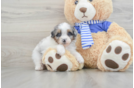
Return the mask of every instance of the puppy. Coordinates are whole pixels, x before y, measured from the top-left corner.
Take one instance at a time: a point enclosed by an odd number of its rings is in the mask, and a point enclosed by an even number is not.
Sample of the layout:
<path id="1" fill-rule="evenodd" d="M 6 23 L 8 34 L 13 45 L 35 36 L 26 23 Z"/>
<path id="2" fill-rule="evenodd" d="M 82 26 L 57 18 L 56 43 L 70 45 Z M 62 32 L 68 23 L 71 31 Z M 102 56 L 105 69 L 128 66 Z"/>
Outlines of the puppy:
<path id="1" fill-rule="evenodd" d="M 46 50 L 51 47 L 52 48 L 54 48 L 58 51 L 56 52 L 62 56 L 65 52 L 65 49 L 69 51 L 70 51 L 70 53 L 74 55 L 79 63 L 84 63 L 84 61 L 83 57 L 76 51 L 75 40 L 76 42 L 75 38 L 76 40 L 77 31 L 67 23 L 63 22 L 65 23 L 62 23 L 56 26 L 52 32 L 51 31 L 51 35 L 45 38 L 40 42 L 39 43 L 35 48 L 33 51 L 32 56 L 32 58 L 34 62 L 35 66 L 35 70 L 43 70 L 43 66 L 44 67 L 42 63 L 42 57 Z"/>

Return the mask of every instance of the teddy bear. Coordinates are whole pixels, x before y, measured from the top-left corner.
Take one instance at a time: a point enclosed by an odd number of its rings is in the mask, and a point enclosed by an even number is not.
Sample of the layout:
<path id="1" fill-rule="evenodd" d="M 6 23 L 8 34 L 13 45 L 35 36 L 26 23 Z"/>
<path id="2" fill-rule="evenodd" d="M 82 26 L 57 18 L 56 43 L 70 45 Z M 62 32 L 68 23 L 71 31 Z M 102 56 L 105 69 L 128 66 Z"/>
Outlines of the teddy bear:
<path id="1" fill-rule="evenodd" d="M 62 55 L 62 56 L 57 53 L 56 49 L 52 48 L 48 48 L 44 54 L 43 55 L 42 62 L 46 67 L 46 69 L 53 72 L 56 71 L 76 71 L 82 69 L 84 65 L 83 63 L 79 63 L 76 59 L 70 52 L 66 50 L 64 55 Z M 50 65 L 51 63 L 51 67 Z"/>
<path id="2" fill-rule="evenodd" d="M 76 41 L 77 51 L 81 54 L 85 61 L 84 62 L 84 66 L 88 68 L 97 68 L 101 70 L 102 71 L 124 71 L 129 67 L 133 60 L 133 40 L 123 27 L 120 27 L 117 23 L 113 22 L 106 21 L 110 16 L 113 11 L 113 9 L 112 0 L 65 0 L 64 13 L 67 20 L 70 24 L 74 25 L 75 29 L 79 32 L 78 33 Z"/>

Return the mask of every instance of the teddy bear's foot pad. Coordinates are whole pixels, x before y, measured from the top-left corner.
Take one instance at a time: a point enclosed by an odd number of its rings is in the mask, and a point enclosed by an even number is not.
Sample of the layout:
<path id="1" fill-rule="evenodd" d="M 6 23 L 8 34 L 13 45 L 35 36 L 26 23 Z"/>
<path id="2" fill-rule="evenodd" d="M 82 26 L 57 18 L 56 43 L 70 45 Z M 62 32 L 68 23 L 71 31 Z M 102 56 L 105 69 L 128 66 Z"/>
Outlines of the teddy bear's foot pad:
<path id="1" fill-rule="evenodd" d="M 45 58 L 45 63 L 48 69 L 48 70 L 53 71 L 70 71 L 72 67 L 72 64 L 65 55 L 61 56 L 58 54 L 53 50 L 51 51 L 45 56 L 46 60 Z"/>
<path id="2" fill-rule="evenodd" d="M 117 40 L 115 40 L 111 42 L 106 48 L 103 52 L 101 58 L 101 62 L 105 70 L 110 71 L 118 71 L 124 68 L 125 68 L 125 67 L 128 63 L 130 59 L 131 54 L 131 50 L 129 45 L 124 42 Z"/>

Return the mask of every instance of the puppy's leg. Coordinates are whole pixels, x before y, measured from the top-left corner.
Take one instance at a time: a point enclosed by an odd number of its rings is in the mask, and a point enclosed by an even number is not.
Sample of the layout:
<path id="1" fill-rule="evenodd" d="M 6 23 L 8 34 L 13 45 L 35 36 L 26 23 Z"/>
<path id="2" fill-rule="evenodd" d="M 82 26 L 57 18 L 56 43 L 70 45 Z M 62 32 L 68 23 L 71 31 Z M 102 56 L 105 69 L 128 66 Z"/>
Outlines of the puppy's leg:
<path id="1" fill-rule="evenodd" d="M 71 50 L 71 52 L 70 50 L 71 54 L 73 54 L 76 58 L 79 63 L 84 63 L 84 60 L 80 53 L 79 53 L 75 50 Z"/>
<path id="2" fill-rule="evenodd" d="M 63 45 L 57 45 L 57 53 L 61 55 L 61 56 L 65 53 L 65 49 Z"/>
<path id="3" fill-rule="evenodd" d="M 44 69 L 44 65 L 42 63 L 42 55 L 39 51 L 38 47 L 37 45 L 33 51 L 32 56 L 33 61 L 35 65 L 35 70 L 43 70 Z"/>

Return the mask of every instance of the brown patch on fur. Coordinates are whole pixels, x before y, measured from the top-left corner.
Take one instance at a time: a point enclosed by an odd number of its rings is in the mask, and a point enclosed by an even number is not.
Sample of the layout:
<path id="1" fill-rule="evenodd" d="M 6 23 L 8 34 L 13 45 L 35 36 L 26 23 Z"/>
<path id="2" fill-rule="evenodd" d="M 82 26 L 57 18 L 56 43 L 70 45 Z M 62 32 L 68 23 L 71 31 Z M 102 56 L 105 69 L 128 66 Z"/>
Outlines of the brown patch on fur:
<path id="1" fill-rule="evenodd" d="M 55 42 L 59 44 L 58 39 L 55 38 L 57 37 L 52 38 L 56 41 Z"/>
<path id="2" fill-rule="evenodd" d="M 71 41 L 75 40 L 75 37 L 73 35 L 73 39 L 72 37 Z"/>
<path id="3" fill-rule="evenodd" d="M 72 30 L 68 29 L 67 32 L 67 33 L 71 32 L 73 34 Z M 74 36 L 74 34 L 71 39 L 72 42 L 75 38 Z"/>
<path id="4" fill-rule="evenodd" d="M 59 29 L 58 28 L 57 33 L 61 33 L 61 30 Z"/>
<path id="5" fill-rule="evenodd" d="M 68 28 L 67 32 L 71 32 L 71 33 L 73 32 L 69 29 Z"/>
<path id="6" fill-rule="evenodd" d="M 61 31 L 62 30 L 58 29 L 55 34 L 55 37 L 52 39 L 56 40 L 54 41 L 59 44 L 58 40 L 59 41 L 60 40 L 56 38 L 56 35 L 59 33 L 61 33 Z"/>

